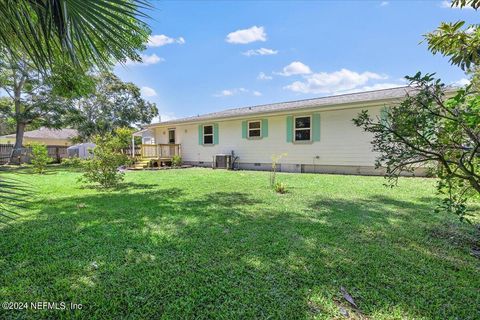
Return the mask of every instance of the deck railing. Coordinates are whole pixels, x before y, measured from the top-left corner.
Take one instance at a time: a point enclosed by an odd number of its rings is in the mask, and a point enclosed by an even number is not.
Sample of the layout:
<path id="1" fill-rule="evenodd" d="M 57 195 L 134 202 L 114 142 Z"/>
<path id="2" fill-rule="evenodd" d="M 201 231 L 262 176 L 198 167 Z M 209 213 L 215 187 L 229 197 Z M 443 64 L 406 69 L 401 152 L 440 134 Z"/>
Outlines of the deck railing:
<path id="1" fill-rule="evenodd" d="M 169 159 L 176 155 L 180 155 L 180 144 L 141 144 L 141 153 L 142 157 L 147 158 L 167 158 Z"/>

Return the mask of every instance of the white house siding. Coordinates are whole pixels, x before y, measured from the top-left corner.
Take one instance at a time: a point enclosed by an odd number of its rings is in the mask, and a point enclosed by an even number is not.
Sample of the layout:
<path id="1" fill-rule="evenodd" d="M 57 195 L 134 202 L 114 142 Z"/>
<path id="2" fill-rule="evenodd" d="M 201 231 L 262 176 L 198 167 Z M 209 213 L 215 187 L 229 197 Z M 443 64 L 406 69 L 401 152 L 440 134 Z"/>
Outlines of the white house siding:
<path id="1" fill-rule="evenodd" d="M 371 136 L 353 124 L 352 120 L 364 107 L 324 111 L 320 109 L 306 112 L 294 112 L 286 114 L 271 116 L 254 116 L 247 118 L 227 120 L 213 120 L 206 122 L 154 127 L 155 143 L 168 143 L 168 128 L 176 128 L 176 143 L 181 144 L 181 151 L 184 162 L 199 165 L 211 166 L 213 157 L 217 154 L 230 154 L 232 150 L 239 156 L 239 164 L 241 168 L 266 170 L 270 167 L 272 155 L 287 153 L 280 161 L 281 171 L 304 172 L 322 172 L 364 174 L 379 174 L 383 171 L 373 169 L 376 155 L 371 150 Z M 314 113 L 320 113 L 320 141 L 308 143 L 287 143 L 286 138 L 286 116 L 308 115 Z M 256 140 L 242 139 L 242 121 L 268 118 L 268 137 Z M 217 145 L 198 145 L 198 125 L 202 125 L 217 123 L 219 130 L 219 140 Z M 368 107 L 371 116 L 378 116 L 381 106 Z"/>

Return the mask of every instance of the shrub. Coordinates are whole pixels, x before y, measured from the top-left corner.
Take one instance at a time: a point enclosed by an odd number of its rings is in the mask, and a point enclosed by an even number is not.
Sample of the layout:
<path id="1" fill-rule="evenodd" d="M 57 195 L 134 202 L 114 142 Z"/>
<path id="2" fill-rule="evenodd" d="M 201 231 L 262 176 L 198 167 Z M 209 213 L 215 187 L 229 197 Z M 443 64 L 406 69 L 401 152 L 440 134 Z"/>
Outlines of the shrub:
<path id="1" fill-rule="evenodd" d="M 281 182 L 276 182 L 274 185 L 274 190 L 278 193 L 283 194 L 287 192 L 287 188 L 285 184 Z"/>
<path id="2" fill-rule="evenodd" d="M 31 162 L 33 166 L 35 172 L 40 173 L 38 174 L 43 174 L 47 166 L 47 164 L 51 162 L 52 160 L 53 159 L 48 156 L 48 151 L 46 146 L 43 144 L 33 144 L 31 145 L 32 151 Z"/>
<path id="3" fill-rule="evenodd" d="M 102 136 L 97 136 L 92 139 L 96 146 L 93 150 L 94 155 L 93 159 L 84 162 L 83 169 L 84 167 L 84 172 L 82 180 L 92 183 L 96 183 L 100 185 L 100 187 L 107 188 L 112 188 L 117 186 L 124 178 L 124 173 L 118 168 L 120 167 L 128 162 L 128 157 L 121 152 L 121 143 L 119 139 L 109 134 Z"/>
<path id="4" fill-rule="evenodd" d="M 71 158 L 66 158 L 62 159 L 61 164 L 65 166 L 79 168 L 77 167 L 82 167 L 84 160 L 83 160 L 78 157 L 73 157 Z"/>
<path id="5" fill-rule="evenodd" d="M 180 167 L 182 164 L 182 157 L 178 155 L 176 155 L 172 157 L 172 166 L 175 167 Z"/>

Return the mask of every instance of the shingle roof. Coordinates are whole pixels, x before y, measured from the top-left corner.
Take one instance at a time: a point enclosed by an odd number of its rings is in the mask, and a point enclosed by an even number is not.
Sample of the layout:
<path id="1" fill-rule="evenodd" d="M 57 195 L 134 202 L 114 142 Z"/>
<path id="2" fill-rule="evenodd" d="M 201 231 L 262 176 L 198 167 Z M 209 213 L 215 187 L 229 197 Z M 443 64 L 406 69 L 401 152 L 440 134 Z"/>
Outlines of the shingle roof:
<path id="1" fill-rule="evenodd" d="M 224 118 L 247 116 L 257 114 L 303 109 L 315 107 L 323 107 L 337 105 L 356 103 L 380 101 L 385 100 L 400 98 L 404 97 L 407 93 L 415 90 L 414 88 L 406 86 L 393 88 L 371 91 L 338 95 L 302 100 L 276 103 L 254 106 L 229 109 L 222 111 L 168 121 L 152 124 L 147 127 L 167 124 L 174 124 L 186 122 L 200 121 Z"/>
<path id="2" fill-rule="evenodd" d="M 58 139 L 62 140 L 74 138 L 74 137 L 78 136 L 77 130 L 73 129 L 51 129 L 42 127 L 39 129 L 25 132 L 24 135 L 25 138 L 36 139 Z M 1 137 L 3 138 L 15 138 L 15 134 L 7 135 Z"/>

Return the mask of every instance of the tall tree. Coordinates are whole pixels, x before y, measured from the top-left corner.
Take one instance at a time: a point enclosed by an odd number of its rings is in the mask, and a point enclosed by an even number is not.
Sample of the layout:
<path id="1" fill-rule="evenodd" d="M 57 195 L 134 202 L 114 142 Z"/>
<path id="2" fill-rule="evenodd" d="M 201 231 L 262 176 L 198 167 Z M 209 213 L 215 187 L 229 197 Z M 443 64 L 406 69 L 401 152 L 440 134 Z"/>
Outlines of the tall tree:
<path id="1" fill-rule="evenodd" d="M 142 98 L 140 90 L 135 84 L 121 81 L 118 77 L 111 73 L 104 72 L 95 76 L 96 86 L 95 91 L 91 94 L 78 100 L 75 108 L 75 112 L 70 114 L 70 120 L 72 124 L 79 132 L 79 136 L 84 140 L 89 140 L 92 136 L 97 135 L 114 134 L 115 129 L 129 127 L 138 127 L 150 123 L 153 118 L 159 114 L 155 104 L 147 101 Z"/>
<path id="2" fill-rule="evenodd" d="M 6 91 L 10 98 L 10 103 L 5 102 L 0 110 L 4 119 L 14 119 L 15 127 L 16 139 L 10 162 L 14 163 L 18 163 L 18 157 L 21 152 L 23 144 L 23 138 L 26 126 L 34 124 L 37 126 L 60 127 L 64 124 L 66 113 L 73 107 L 70 98 L 84 94 L 89 88 L 89 82 L 90 77 L 82 73 L 69 75 L 73 80 L 62 81 L 62 74 L 55 74 L 40 72 L 26 59 L 20 60 L 16 57 L 11 56 L 8 51 L 0 52 L 0 87 Z M 75 69 L 69 71 L 74 72 Z"/>

